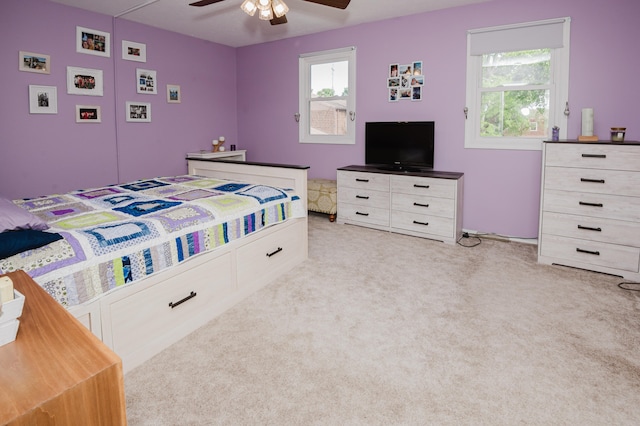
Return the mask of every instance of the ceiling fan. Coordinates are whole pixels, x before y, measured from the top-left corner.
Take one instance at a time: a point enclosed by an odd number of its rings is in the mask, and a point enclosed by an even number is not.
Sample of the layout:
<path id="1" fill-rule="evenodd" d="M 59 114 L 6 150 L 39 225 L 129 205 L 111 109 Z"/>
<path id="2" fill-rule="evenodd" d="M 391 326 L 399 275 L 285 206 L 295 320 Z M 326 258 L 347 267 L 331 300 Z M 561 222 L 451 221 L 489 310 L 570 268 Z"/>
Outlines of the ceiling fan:
<path id="1" fill-rule="evenodd" d="M 290 10 L 286 5 L 283 0 L 244 0 L 241 6 L 243 11 L 252 16 L 258 11 L 260 19 L 270 21 L 271 25 L 277 25 L 287 23 L 286 13 Z M 346 9 L 351 0 L 303 0 L 310 2 L 341 9 Z M 191 6 L 201 7 L 220 2 L 224 0 L 202 0 L 188 4 Z"/>

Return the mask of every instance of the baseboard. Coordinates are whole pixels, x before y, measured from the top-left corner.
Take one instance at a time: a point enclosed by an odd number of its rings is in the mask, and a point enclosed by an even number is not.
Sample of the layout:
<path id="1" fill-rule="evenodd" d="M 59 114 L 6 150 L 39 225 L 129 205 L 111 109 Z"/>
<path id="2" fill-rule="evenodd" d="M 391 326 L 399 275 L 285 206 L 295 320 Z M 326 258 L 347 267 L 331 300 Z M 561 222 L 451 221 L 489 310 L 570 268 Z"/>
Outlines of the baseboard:
<path id="1" fill-rule="evenodd" d="M 492 233 L 486 233 L 480 232 L 473 230 L 463 229 L 463 233 L 467 233 L 471 237 L 475 237 L 500 241 L 507 242 L 515 242 L 536 245 L 538 244 L 538 238 L 524 238 L 508 236 Z"/>

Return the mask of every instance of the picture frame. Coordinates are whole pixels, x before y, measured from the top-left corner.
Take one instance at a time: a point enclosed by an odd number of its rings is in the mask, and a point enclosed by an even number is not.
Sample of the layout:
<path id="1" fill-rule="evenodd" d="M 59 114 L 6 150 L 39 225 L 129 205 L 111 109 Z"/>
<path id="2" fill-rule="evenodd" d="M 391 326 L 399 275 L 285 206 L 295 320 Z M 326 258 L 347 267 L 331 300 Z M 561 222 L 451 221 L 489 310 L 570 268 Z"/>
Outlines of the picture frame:
<path id="1" fill-rule="evenodd" d="M 157 94 L 157 86 L 156 71 L 137 68 L 136 71 L 136 81 L 137 93 L 144 94 Z"/>
<path id="2" fill-rule="evenodd" d="M 423 67 L 423 62 L 421 61 L 414 61 L 412 65 L 413 71 L 413 75 L 422 75 L 423 73 L 422 69 Z"/>
<path id="3" fill-rule="evenodd" d="M 422 91 L 423 87 L 421 86 L 416 86 L 411 88 L 411 101 L 421 101 L 422 99 Z"/>
<path id="4" fill-rule="evenodd" d="M 146 44 L 126 40 L 122 40 L 122 59 L 131 61 L 142 62 L 146 62 Z"/>
<path id="5" fill-rule="evenodd" d="M 388 77 L 390 78 L 394 78 L 399 76 L 399 63 L 389 64 L 389 73 Z"/>
<path id="6" fill-rule="evenodd" d="M 57 86 L 29 85 L 29 110 L 30 114 L 57 114 Z"/>
<path id="7" fill-rule="evenodd" d="M 75 115 L 76 123 L 101 123 L 101 106 L 83 105 L 76 105 Z"/>
<path id="8" fill-rule="evenodd" d="M 48 55 L 23 51 L 19 51 L 19 71 L 31 72 L 36 73 L 46 74 L 50 74 L 51 62 L 50 56 Z"/>
<path id="9" fill-rule="evenodd" d="M 67 66 L 67 93 L 69 94 L 93 96 L 103 96 L 103 74 L 102 70 L 84 68 Z"/>
<path id="10" fill-rule="evenodd" d="M 80 53 L 106 57 L 110 57 L 110 33 L 84 27 L 78 26 L 76 28 L 76 52 Z"/>
<path id="11" fill-rule="evenodd" d="M 126 122 L 151 122 L 151 103 L 127 101 L 125 110 L 126 114 Z"/>
<path id="12" fill-rule="evenodd" d="M 388 101 L 391 102 L 398 102 L 399 100 L 399 89 L 396 87 L 392 87 L 387 90 L 389 90 L 389 94 Z"/>
<path id="13" fill-rule="evenodd" d="M 167 84 L 167 103 L 181 103 L 181 96 L 180 85 L 177 85 Z"/>

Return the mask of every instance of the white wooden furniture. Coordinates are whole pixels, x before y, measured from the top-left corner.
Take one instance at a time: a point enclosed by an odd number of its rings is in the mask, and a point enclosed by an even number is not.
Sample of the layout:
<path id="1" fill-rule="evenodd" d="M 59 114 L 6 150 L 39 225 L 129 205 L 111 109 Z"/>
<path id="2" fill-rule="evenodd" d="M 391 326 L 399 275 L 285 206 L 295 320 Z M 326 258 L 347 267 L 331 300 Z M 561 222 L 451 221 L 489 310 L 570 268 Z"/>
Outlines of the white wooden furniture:
<path id="1" fill-rule="evenodd" d="M 372 166 L 352 166 L 337 169 L 338 200 L 338 223 L 359 225 L 394 232 L 443 241 L 454 245 L 462 236 L 463 173 L 431 171 L 415 172 L 398 172 L 382 170 Z"/>
<path id="2" fill-rule="evenodd" d="M 241 239 L 233 241 L 215 250 L 193 257 L 174 268 L 152 275 L 141 281 L 120 288 L 88 304 L 71 307 L 69 311 L 122 358 L 124 372 L 130 370 L 206 323 L 308 258 L 308 217 L 302 217 L 269 227 Z M 189 173 L 295 189 L 305 204 L 306 212 L 307 167 L 210 160 L 188 160 Z"/>
<path id="3" fill-rule="evenodd" d="M 559 142 L 547 142 L 543 143 L 541 204 L 538 250 L 538 262 L 548 264 L 559 264 L 622 276 L 627 279 L 640 280 L 640 142 L 587 142 L 563 141 Z"/>
<path id="4" fill-rule="evenodd" d="M 189 153 L 187 155 L 187 159 L 221 159 L 237 161 L 246 161 L 246 150 L 237 150 L 235 151 L 227 151 L 209 152 L 205 151 Z"/>

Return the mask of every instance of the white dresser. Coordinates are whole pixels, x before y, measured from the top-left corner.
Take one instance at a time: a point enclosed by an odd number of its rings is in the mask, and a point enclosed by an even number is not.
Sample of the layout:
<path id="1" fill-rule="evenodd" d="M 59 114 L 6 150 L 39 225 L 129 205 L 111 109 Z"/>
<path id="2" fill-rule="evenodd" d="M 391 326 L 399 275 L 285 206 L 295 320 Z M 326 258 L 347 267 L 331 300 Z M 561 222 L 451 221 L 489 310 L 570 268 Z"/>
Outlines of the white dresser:
<path id="1" fill-rule="evenodd" d="M 338 169 L 337 175 L 338 207 L 337 223 L 346 223 L 438 240 L 453 244 L 461 237 L 462 223 L 463 173 L 428 171 L 407 173 L 381 170 L 371 166 L 349 166 Z"/>
<path id="2" fill-rule="evenodd" d="M 547 142 L 543 143 L 541 203 L 538 254 L 538 262 L 548 264 L 558 264 L 618 275 L 628 279 L 640 280 L 640 142 L 613 143 L 609 142 L 582 142 L 564 141 L 560 142 Z"/>

